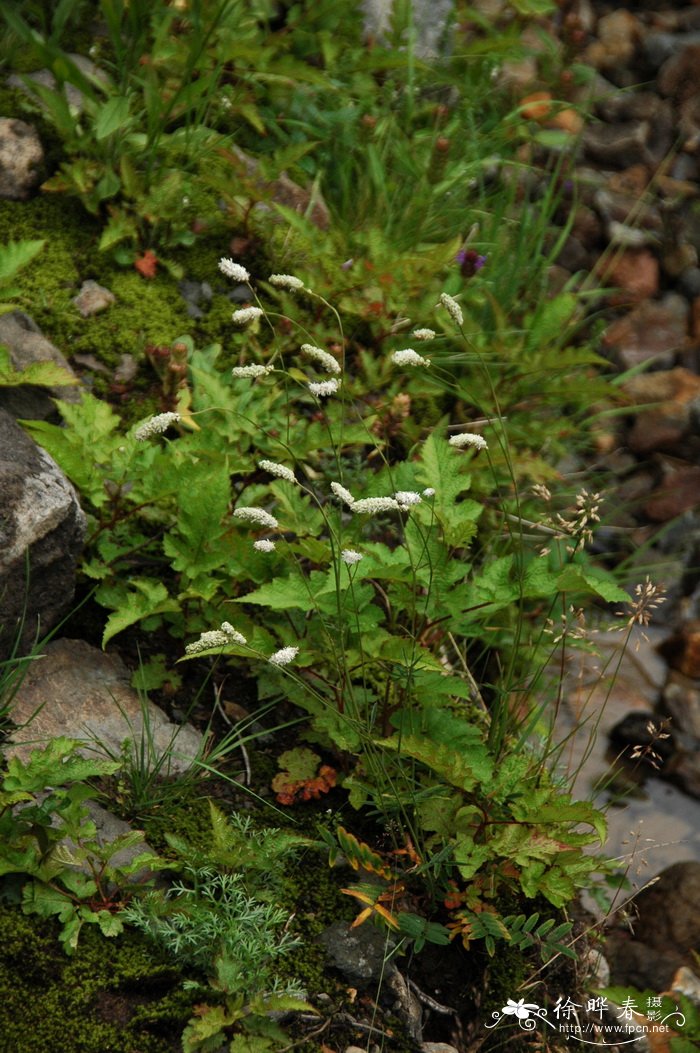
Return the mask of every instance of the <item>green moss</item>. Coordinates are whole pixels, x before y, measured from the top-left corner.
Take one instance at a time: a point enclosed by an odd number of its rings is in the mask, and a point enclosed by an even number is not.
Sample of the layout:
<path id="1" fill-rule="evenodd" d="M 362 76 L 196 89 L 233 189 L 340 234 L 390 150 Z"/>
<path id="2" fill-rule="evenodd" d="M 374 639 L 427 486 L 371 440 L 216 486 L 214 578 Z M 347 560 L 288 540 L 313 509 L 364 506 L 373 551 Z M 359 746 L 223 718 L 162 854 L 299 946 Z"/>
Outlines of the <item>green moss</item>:
<path id="1" fill-rule="evenodd" d="M 206 848 L 211 842 L 211 823 L 208 797 L 188 799 L 176 807 L 171 807 L 144 817 L 143 827 L 146 839 L 151 847 L 157 852 L 167 854 L 171 852 L 164 835 L 168 833 L 182 838 L 195 847 Z"/>
<path id="2" fill-rule="evenodd" d="M 0 1048 L 15 1053 L 45 1053 L 50 1050 L 70 1053 L 174 1053 L 181 1048 L 179 1038 L 191 1013 L 192 997 L 181 989 L 182 976 L 169 962 L 152 950 L 150 943 L 138 934 L 130 933 L 109 941 L 93 926 L 84 926 L 76 954 L 68 959 L 58 943 L 58 926 L 25 916 L 17 909 L 0 907 Z"/>

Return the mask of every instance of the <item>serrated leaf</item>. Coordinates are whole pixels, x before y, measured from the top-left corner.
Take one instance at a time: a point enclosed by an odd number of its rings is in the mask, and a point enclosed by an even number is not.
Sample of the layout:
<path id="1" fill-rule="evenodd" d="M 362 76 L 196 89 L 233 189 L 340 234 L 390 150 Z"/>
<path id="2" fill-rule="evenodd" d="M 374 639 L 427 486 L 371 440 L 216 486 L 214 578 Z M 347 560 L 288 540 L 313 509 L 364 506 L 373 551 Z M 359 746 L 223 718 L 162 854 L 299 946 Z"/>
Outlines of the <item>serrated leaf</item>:
<path id="1" fill-rule="evenodd" d="M 471 487 L 471 479 L 466 460 L 443 438 L 433 431 L 422 446 L 421 461 L 415 476 L 424 485 L 433 488 L 436 492 L 429 505 L 420 506 L 420 514 L 423 522 L 433 514 L 442 527 L 446 543 L 451 546 L 465 545 L 476 532 L 476 521 L 482 513 L 482 506 L 475 501 L 467 500 L 458 503 L 458 498 Z"/>
<path id="2" fill-rule="evenodd" d="M 106 910 L 101 910 L 97 912 L 97 923 L 103 935 L 107 937 L 114 937 L 121 934 L 124 928 L 123 923 L 116 914 L 111 913 Z"/>
<path id="3" fill-rule="evenodd" d="M 611 603 L 630 603 L 630 595 L 619 586 L 609 574 L 602 569 L 577 564 L 568 566 L 557 578 L 557 588 L 563 592 L 575 592 L 592 593 Z"/>
<path id="4" fill-rule="evenodd" d="M 166 586 L 160 582 L 144 578 L 133 578 L 130 583 L 133 588 L 126 596 L 120 608 L 109 616 L 103 633 L 102 648 L 117 634 L 129 626 L 155 614 L 179 611 L 179 604 L 176 599 L 169 597 Z"/>
<path id="5" fill-rule="evenodd" d="M 45 239 L 10 241 L 0 246 L 0 287 L 7 285 L 19 271 L 34 259 L 44 247 Z"/>
<path id="6" fill-rule="evenodd" d="M 52 740 L 43 748 L 33 750 L 26 763 L 16 756 L 11 757 L 7 766 L 7 773 L 3 781 L 3 789 L 10 791 L 20 790 L 35 793 L 50 787 L 62 786 L 72 782 L 83 782 L 87 779 L 114 773 L 119 767 L 119 763 L 110 761 L 81 756 L 74 752 L 80 743 L 62 736 Z"/>

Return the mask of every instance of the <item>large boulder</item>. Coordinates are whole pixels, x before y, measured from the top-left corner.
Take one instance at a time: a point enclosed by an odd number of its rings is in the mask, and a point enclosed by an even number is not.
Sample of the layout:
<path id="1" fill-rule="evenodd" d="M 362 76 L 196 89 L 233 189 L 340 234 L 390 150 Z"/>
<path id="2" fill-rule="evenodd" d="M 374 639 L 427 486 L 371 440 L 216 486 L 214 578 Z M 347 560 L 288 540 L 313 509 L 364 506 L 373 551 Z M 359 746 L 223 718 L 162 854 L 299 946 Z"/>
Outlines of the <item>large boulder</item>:
<path id="1" fill-rule="evenodd" d="M 8 413 L 0 409 L 0 588 L 0 660 L 8 656 L 19 636 L 21 649 L 26 651 L 37 637 L 52 627 L 69 609 L 73 599 L 76 565 L 84 540 L 86 521 L 73 487 L 50 456 L 33 442 Z"/>
<path id="2" fill-rule="evenodd" d="M 170 722 L 164 712 L 151 702 L 142 700 L 130 685 L 131 673 L 118 656 L 106 654 L 81 640 L 58 639 L 42 648 L 42 658 L 31 663 L 12 702 L 12 719 L 19 727 L 10 738 L 10 745 L 5 749 L 6 756 L 18 756 L 26 762 L 32 750 L 60 736 L 86 741 L 90 754 L 103 753 L 108 757 L 119 756 L 123 742 L 133 742 L 137 757 L 145 743 L 149 761 L 154 765 L 156 756 L 167 758 L 161 769 L 161 776 L 171 776 L 188 770 L 203 750 L 203 736 L 188 724 L 178 725 Z"/>

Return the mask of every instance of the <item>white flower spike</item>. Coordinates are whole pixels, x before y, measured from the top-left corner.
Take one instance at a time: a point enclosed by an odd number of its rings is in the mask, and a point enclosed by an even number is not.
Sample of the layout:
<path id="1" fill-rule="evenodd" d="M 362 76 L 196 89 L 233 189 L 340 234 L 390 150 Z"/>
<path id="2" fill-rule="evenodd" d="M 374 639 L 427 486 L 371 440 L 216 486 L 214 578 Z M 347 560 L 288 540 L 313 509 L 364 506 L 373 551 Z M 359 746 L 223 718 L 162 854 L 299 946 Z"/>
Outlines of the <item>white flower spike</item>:
<path id="1" fill-rule="evenodd" d="M 229 258 L 221 258 L 219 262 L 219 270 L 228 277 L 236 281 L 243 283 L 249 282 L 250 278 L 250 274 L 246 268 Z"/>
<path id="2" fill-rule="evenodd" d="M 333 494 L 342 502 L 352 508 L 355 503 L 355 499 L 351 493 L 347 489 L 337 482 L 331 482 L 330 487 Z"/>
<path id="3" fill-rule="evenodd" d="M 430 360 L 419 354 L 414 349 L 410 349 L 399 350 L 392 353 L 391 359 L 394 364 L 401 366 L 410 366 L 417 367 L 422 366 L 426 367 L 430 365 Z"/>
<path id="4" fill-rule="evenodd" d="M 232 643 L 243 645 L 247 642 L 245 637 L 227 622 L 223 622 L 220 629 L 203 632 L 198 639 L 185 646 L 185 654 L 195 654 L 207 650 L 226 646 Z"/>
<path id="5" fill-rule="evenodd" d="M 309 391 L 315 396 L 319 398 L 323 397 L 327 397 L 337 393 L 340 387 L 340 382 L 335 379 L 319 382 L 309 382 L 308 387 Z"/>
<path id="6" fill-rule="evenodd" d="M 292 470 L 281 464 L 267 460 L 261 460 L 257 465 L 262 469 L 275 476 L 296 485 L 297 481 Z"/>
<path id="7" fill-rule="evenodd" d="M 139 442 L 144 442 L 157 435 L 166 432 L 171 425 L 178 423 L 181 419 L 180 414 L 175 412 L 168 412 L 156 415 L 145 421 L 135 428 L 133 435 L 134 439 Z"/>
<path id="8" fill-rule="evenodd" d="M 274 541 L 267 539 L 261 539 L 253 542 L 253 548 L 260 552 L 269 553 L 277 549 Z"/>
<path id="9" fill-rule="evenodd" d="M 304 289 L 304 283 L 296 276 L 285 274 L 271 274 L 268 279 L 270 284 L 278 288 L 286 289 L 289 291 L 298 291 Z"/>
<path id="10" fill-rule="evenodd" d="M 422 499 L 420 494 L 416 492 L 406 491 L 399 491 L 394 494 L 394 497 L 399 507 L 404 510 L 421 503 Z"/>
<path id="11" fill-rule="evenodd" d="M 399 509 L 399 504 L 394 498 L 386 497 L 374 497 L 359 500 L 354 502 L 351 509 L 355 513 L 372 515 L 387 511 L 391 511 Z"/>
<path id="12" fill-rule="evenodd" d="M 458 302 L 453 297 L 443 292 L 440 297 L 440 304 L 446 309 L 457 326 L 461 327 L 463 324 L 463 312 Z"/>
<path id="13" fill-rule="evenodd" d="M 274 367 L 270 365 L 266 366 L 255 364 L 233 367 L 232 372 L 232 376 L 236 378 L 257 378 L 268 374 L 272 372 Z"/>
<path id="14" fill-rule="evenodd" d="M 465 432 L 449 437 L 449 445 L 459 448 L 473 448 L 480 451 L 488 448 L 487 441 L 481 435 Z"/>
<path id="15" fill-rule="evenodd" d="M 336 375 L 341 374 L 341 368 L 339 362 L 328 352 L 311 344 L 303 344 L 300 349 L 302 355 L 317 362 L 326 372 Z"/>
<path id="16" fill-rule="evenodd" d="M 234 510 L 233 516 L 249 524 L 266 528 L 267 529 L 276 529 L 278 526 L 278 521 L 269 513 L 262 509 L 254 507 L 239 507 Z"/>
<path id="17" fill-rule="evenodd" d="M 341 551 L 341 558 L 344 563 L 349 566 L 355 565 L 363 559 L 363 555 L 353 550 L 346 549 Z"/>
<path id="18" fill-rule="evenodd" d="M 295 658 L 299 651 L 299 648 L 295 646 L 288 646 L 277 651 L 270 656 L 268 660 L 272 665 L 283 666 L 289 664 Z"/>
<path id="19" fill-rule="evenodd" d="M 233 312 L 232 316 L 232 320 L 234 324 L 242 326 L 248 325 L 262 316 L 263 312 L 261 308 L 254 306 L 240 309 Z"/>
<path id="20" fill-rule="evenodd" d="M 415 330 L 411 335 L 416 339 L 422 341 L 429 341 L 435 339 L 436 333 L 432 329 L 426 328 L 421 328 Z"/>

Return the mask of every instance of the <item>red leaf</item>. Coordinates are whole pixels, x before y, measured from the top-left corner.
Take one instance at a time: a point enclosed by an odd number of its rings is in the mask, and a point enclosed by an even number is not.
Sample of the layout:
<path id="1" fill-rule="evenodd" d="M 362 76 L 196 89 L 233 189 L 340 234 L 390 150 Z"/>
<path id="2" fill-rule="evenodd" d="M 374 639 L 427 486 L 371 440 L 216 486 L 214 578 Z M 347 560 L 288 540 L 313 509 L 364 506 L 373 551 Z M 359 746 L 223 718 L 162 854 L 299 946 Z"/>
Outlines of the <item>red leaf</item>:
<path id="1" fill-rule="evenodd" d="M 141 257 L 134 260 L 134 266 L 144 279 L 152 279 L 155 277 L 158 259 L 152 250 L 146 250 Z"/>

